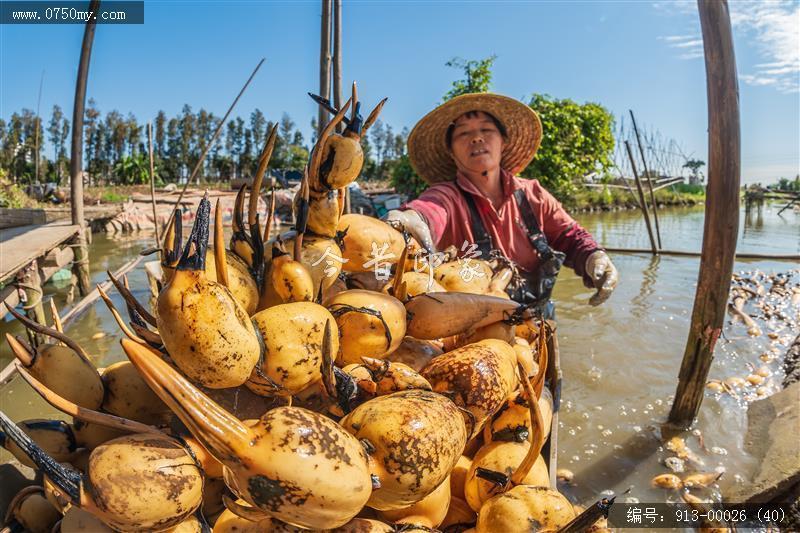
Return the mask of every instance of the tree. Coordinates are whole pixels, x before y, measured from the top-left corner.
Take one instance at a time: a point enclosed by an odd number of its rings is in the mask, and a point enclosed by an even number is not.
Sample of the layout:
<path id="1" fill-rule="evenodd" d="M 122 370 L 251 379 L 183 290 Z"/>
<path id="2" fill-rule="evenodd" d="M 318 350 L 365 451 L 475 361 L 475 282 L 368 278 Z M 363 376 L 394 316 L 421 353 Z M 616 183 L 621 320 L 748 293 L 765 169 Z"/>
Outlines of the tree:
<path id="1" fill-rule="evenodd" d="M 491 86 L 492 76 L 491 68 L 497 57 L 495 54 L 487 58 L 479 60 L 472 60 L 466 61 L 460 58 L 456 57 L 445 63 L 446 66 L 463 70 L 464 78 L 456 80 L 452 83 L 452 87 L 444 96 L 444 102 L 460 95 L 471 93 L 488 92 Z"/>
<path id="2" fill-rule="evenodd" d="M 139 125 L 137 120 L 133 114 L 129 113 L 126 121 L 127 135 L 127 153 L 132 156 L 137 154 L 140 150 L 143 131 L 143 127 Z"/>
<path id="3" fill-rule="evenodd" d="M 252 131 L 252 141 L 256 147 L 256 149 L 260 151 L 263 147 L 266 137 L 266 129 L 267 121 L 263 113 L 260 109 L 256 108 L 250 115 L 250 128 Z"/>
<path id="4" fill-rule="evenodd" d="M 800 175 L 796 175 L 796 176 L 792 181 L 788 178 L 782 177 L 778 180 L 777 189 L 781 191 L 800 192 Z"/>
<path id="5" fill-rule="evenodd" d="M 193 159 L 195 162 L 206 149 L 212 137 L 217 124 L 217 120 L 212 113 L 207 112 L 205 109 L 201 108 L 196 117 L 195 122 L 195 130 L 196 138 L 193 144 L 194 148 L 193 153 Z M 207 160 L 203 162 L 198 174 L 198 182 L 205 174 L 205 167 L 211 156 L 207 156 Z"/>
<path id="6" fill-rule="evenodd" d="M 701 174 L 699 171 L 701 167 L 705 166 L 705 162 L 701 160 L 697 159 L 689 159 L 683 164 L 682 168 L 690 169 L 691 175 L 691 182 L 697 182 L 701 181 Z"/>
<path id="7" fill-rule="evenodd" d="M 197 161 L 198 155 L 196 152 L 196 121 L 190 105 L 185 104 L 182 109 L 179 121 L 180 149 L 180 162 L 187 172 L 191 172 Z M 200 173 L 197 174 L 197 183 L 199 185 Z"/>
<path id="8" fill-rule="evenodd" d="M 159 110 L 154 122 L 154 148 L 155 155 L 159 158 L 164 158 L 166 151 L 166 131 L 167 118 L 165 113 L 163 110 Z"/>
<path id="9" fill-rule="evenodd" d="M 539 179 L 542 185 L 562 201 L 569 199 L 574 192 L 584 176 L 593 172 L 603 172 L 612 166 L 611 158 L 614 148 L 613 125 L 613 116 L 601 105 L 593 103 L 579 104 L 569 99 L 557 99 L 548 95 L 534 94 L 529 104 L 538 114 L 542 122 L 543 136 L 536 156 L 530 165 L 522 172 L 522 177 Z"/>
<path id="10" fill-rule="evenodd" d="M 427 183 L 422 180 L 415 172 L 410 163 L 408 155 L 402 155 L 392 169 L 391 176 L 391 180 L 392 184 L 396 189 L 400 193 L 415 197 L 422 193 L 427 187 Z"/>
<path id="11" fill-rule="evenodd" d="M 149 182 L 149 157 L 143 153 L 139 153 L 133 156 L 124 156 L 114 165 L 114 173 L 117 180 L 123 184 L 132 185 L 147 183 Z"/>
<path id="12" fill-rule="evenodd" d="M 166 133 L 166 172 L 171 179 L 179 182 L 184 175 L 184 167 L 181 160 L 181 140 L 179 132 L 179 120 L 174 117 L 167 122 Z"/>
<path id="13" fill-rule="evenodd" d="M 56 103 L 53 107 L 50 121 L 48 125 L 49 140 L 53 146 L 54 152 L 55 181 L 61 183 L 63 163 L 66 159 L 64 156 L 66 139 L 69 133 L 69 122 L 65 117 L 60 107 Z"/>

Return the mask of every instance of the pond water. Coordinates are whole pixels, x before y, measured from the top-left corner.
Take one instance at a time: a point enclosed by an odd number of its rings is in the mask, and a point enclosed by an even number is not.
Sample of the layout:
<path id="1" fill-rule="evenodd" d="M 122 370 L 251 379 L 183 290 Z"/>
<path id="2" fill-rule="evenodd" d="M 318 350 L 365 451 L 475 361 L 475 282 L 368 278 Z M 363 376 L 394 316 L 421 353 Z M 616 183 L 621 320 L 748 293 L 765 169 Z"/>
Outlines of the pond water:
<path id="1" fill-rule="evenodd" d="M 662 446 L 661 424 L 669 413 L 684 351 L 695 293 L 700 258 L 680 257 L 653 257 L 648 254 L 613 254 L 620 276 L 618 288 L 606 304 L 595 308 L 585 304 L 591 294 L 570 271 L 561 277 L 556 289 L 561 365 L 564 377 L 562 393 L 559 466 L 575 472 L 574 483 L 563 488 L 581 502 L 594 501 L 604 490 L 619 494 L 629 489 L 628 497 L 643 502 L 678 501 L 676 492 L 650 487 L 652 476 L 668 472 L 662 461 L 673 454 Z M 743 439 L 747 425 L 746 400 L 707 391 L 693 432 L 679 434 L 704 463 L 700 470 L 726 469 L 718 484 L 723 491 L 746 477 L 755 464 L 743 449 Z M 744 325 L 726 320 L 723 337 L 718 343 L 709 378 L 745 377 L 764 363 L 759 356 L 766 353 L 778 355 L 767 365 L 773 374 L 765 383 L 775 392 L 783 379 L 782 355 L 797 333 L 782 323 L 769 323 L 761 337 L 749 338 Z M 800 214 L 788 210 L 778 217 L 779 204 L 740 217 L 739 253 L 800 254 Z M 649 238 L 640 212 L 626 212 L 582 214 L 576 218 L 606 246 L 621 248 L 649 248 Z M 663 249 L 700 251 L 704 217 L 702 207 L 662 210 L 660 220 Z M 735 263 L 734 272 L 759 270 L 765 273 L 797 271 L 798 265 L 787 261 L 741 260 Z M 800 310 L 796 306 L 792 313 L 796 324 Z M 778 339 L 769 339 L 767 331 L 778 333 Z"/>
<path id="2" fill-rule="evenodd" d="M 560 487 L 576 501 L 590 503 L 608 491 L 645 503 L 677 499 L 676 493 L 650 487 L 651 477 L 668 471 L 662 461 L 671 454 L 664 449 L 660 425 L 668 414 L 684 349 L 695 291 L 699 257 L 652 257 L 648 254 L 614 254 L 613 259 L 620 272 L 620 284 L 608 303 L 596 308 L 586 303 L 591 293 L 571 271 L 563 272 L 555 291 L 563 381 L 558 465 L 575 473 L 572 484 Z M 702 471 L 726 470 L 718 485 L 723 489 L 740 482 L 755 464 L 743 449 L 743 438 L 747 424 L 746 399 L 707 391 L 694 431 L 682 433 L 690 449 L 700 457 Z M 784 323 L 765 324 L 763 337 L 749 338 L 743 325 L 726 322 L 724 335 L 718 344 L 710 378 L 745 377 L 752 368 L 765 364 L 758 357 L 767 352 L 778 356 L 767 364 L 772 373 L 765 385 L 777 391 L 782 378 L 781 357 L 794 335 Z M 779 205 L 766 205 L 762 211 L 741 216 L 739 252 L 800 254 L 800 214 L 788 210 L 778 217 Z M 118 341 L 122 333 L 100 301 L 68 327 L 68 333 L 96 357 L 95 364 L 105 366 L 124 357 Z M 640 213 L 632 211 L 581 214 L 575 217 L 608 247 L 649 248 L 649 241 Z M 96 283 L 106 280 L 105 271 L 117 269 L 153 243 L 151 234 L 120 237 L 96 233 L 91 249 L 92 280 Z M 659 213 L 663 248 L 700 251 L 704 217 L 703 208 L 671 208 Z M 13 420 L 56 415 L 19 377 L 0 390 L 0 406 Z M 785 261 L 737 261 L 734 271 L 786 272 L 799 266 Z M 142 263 L 129 276 L 136 297 L 146 302 L 149 292 Z M 50 285 L 46 289 L 46 298 L 52 293 L 62 312 L 67 311 L 64 288 Z M 0 345 L 0 365 L 5 366 L 12 356 L 4 341 Z M 0 331 L 23 334 L 20 325 L 6 320 Z M 122 301 L 114 291 L 113 299 L 121 309 Z M 777 339 L 768 338 L 766 331 L 775 331 Z M 791 310 L 796 322 L 799 309 Z"/>

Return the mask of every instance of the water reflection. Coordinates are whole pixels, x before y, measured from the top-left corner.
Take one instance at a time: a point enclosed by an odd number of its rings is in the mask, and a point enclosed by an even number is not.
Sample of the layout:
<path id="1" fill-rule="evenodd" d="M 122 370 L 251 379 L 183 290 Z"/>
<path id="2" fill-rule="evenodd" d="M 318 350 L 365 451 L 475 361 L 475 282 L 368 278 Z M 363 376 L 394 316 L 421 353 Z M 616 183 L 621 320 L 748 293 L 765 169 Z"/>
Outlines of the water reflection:
<path id="1" fill-rule="evenodd" d="M 648 313 L 652 306 L 652 301 L 651 297 L 655 290 L 655 286 L 658 275 L 658 267 L 661 261 L 661 256 L 656 255 L 651 257 L 649 264 L 645 269 L 643 273 L 643 277 L 639 294 L 631 300 L 632 307 L 631 314 L 638 319 L 644 319 Z"/>

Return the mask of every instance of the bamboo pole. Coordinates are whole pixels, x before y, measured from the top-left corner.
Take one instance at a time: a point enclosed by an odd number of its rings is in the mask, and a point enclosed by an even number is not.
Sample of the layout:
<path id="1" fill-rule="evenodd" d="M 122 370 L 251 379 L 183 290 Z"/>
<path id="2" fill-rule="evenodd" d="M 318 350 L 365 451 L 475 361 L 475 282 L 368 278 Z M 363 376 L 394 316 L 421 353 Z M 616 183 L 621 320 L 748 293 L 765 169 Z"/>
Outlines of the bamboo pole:
<path id="1" fill-rule="evenodd" d="M 153 139 L 152 122 L 148 122 L 148 138 L 149 160 L 150 188 L 152 207 L 153 212 L 154 232 L 155 243 L 156 247 L 160 247 L 159 228 L 155 195 L 155 187 L 154 182 L 155 178 L 154 173 L 154 156 Z"/>
<path id="2" fill-rule="evenodd" d="M 333 76 L 332 80 L 333 86 L 333 99 L 335 108 L 338 109 L 342 106 L 342 41 L 341 0 L 333 0 Z M 341 133 L 344 128 L 344 123 L 340 122 L 337 126 L 337 132 Z"/>
<path id="3" fill-rule="evenodd" d="M 334 107 L 338 110 L 341 106 L 343 101 L 342 96 L 342 27 L 341 0 L 333 0 L 333 89 Z M 343 192 L 345 196 L 343 213 L 351 213 L 350 194 L 350 190 L 347 186 Z M 337 126 L 337 132 L 341 133 L 344 129 L 344 123 L 340 122 Z M 355 107 L 355 100 L 353 104 Z"/>
<path id="4" fill-rule="evenodd" d="M 629 110 L 635 135 L 642 161 L 643 166 L 647 180 L 652 207 L 656 233 L 658 244 L 658 249 L 662 248 L 658 215 L 658 208 L 655 200 L 654 191 L 652 183 L 652 177 L 647 162 L 641 139 L 635 119 L 633 111 Z"/>
<path id="5" fill-rule="evenodd" d="M 642 186 L 636 167 L 634 158 L 629 141 L 625 140 L 625 145 L 630 161 L 638 192 L 638 196 L 640 204 L 644 217 L 651 245 L 653 255 L 657 255 L 658 253 L 651 225 L 646 202 Z"/>
<path id="6" fill-rule="evenodd" d="M 70 170 L 71 192 L 71 210 L 72 224 L 81 226 L 76 240 L 74 250 L 75 260 L 73 266 L 73 272 L 77 279 L 77 284 L 81 295 L 87 295 L 91 290 L 89 275 L 89 260 L 85 224 L 83 197 L 82 155 L 83 151 L 83 124 L 87 82 L 93 41 L 97 22 L 91 18 L 86 23 L 82 44 L 76 84 L 73 112 Z M 100 0 L 91 0 L 88 11 L 99 12 Z"/>
<path id="7" fill-rule="evenodd" d="M 331 0 L 322 0 L 321 28 L 319 78 L 319 95 L 324 98 L 330 100 L 330 89 L 331 45 L 331 13 L 332 9 Z M 329 119 L 329 115 L 326 109 L 322 106 L 318 106 L 317 139 L 320 137 Z"/>
<path id="8" fill-rule="evenodd" d="M 706 213 L 701 257 L 692 318 L 674 401 L 669 416 L 669 423 L 686 427 L 692 423 L 699 410 L 716 343 L 722 331 L 732 276 L 739 222 L 740 152 L 740 131 L 737 75 L 731 26 L 727 0 L 697 0 L 703 37 L 707 84 L 709 157 Z"/>

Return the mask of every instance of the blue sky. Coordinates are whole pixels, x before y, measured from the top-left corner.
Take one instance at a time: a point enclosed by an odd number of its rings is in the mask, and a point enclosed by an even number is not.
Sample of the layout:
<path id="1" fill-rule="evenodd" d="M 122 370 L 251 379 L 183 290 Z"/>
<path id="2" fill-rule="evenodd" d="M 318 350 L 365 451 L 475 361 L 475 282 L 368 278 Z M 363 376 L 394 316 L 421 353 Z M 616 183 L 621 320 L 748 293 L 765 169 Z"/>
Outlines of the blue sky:
<path id="1" fill-rule="evenodd" d="M 706 160 L 706 87 L 699 22 L 695 2 L 372 2 L 343 1 L 344 78 L 358 80 L 361 98 L 368 108 L 384 96 L 390 96 L 381 118 L 397 130 L 411 126 L 437 103 L 459 73 L 443 64 L 455 56 L 476 60 L 496 53 L 493 90 L 522 99 L 537 91 L 563 98 L 602 103 L 619 118 L 633 108 L 641 125 L 680 142 L 688 153 Z M 186 103 L 222 114 L 261 56 L 268 59 L 234 113 L 246 117 L 257 106 L 273 121 L 286 112 L 308 133 L 315 106 L 305 94 L 318 88 L 319 2 L 172 2 L 145 1 L 145 25 L 98 26 L 91 66 L 88 92 L 103 113 L 115 109 L 148 121 L 160 108 L 172 116 Z M 740 86 L 743 181 L 767 181 L 800 173 L 800 2 L 735 2 L 731 3 Z M 40 76 L 45 70 L 41 112 L 46 118 L 56 102 L 70 115 L 82 29 L 80 25 L 0 26 L 0 117 L 5 118 L 24 107 L 35 109 Z"/>

